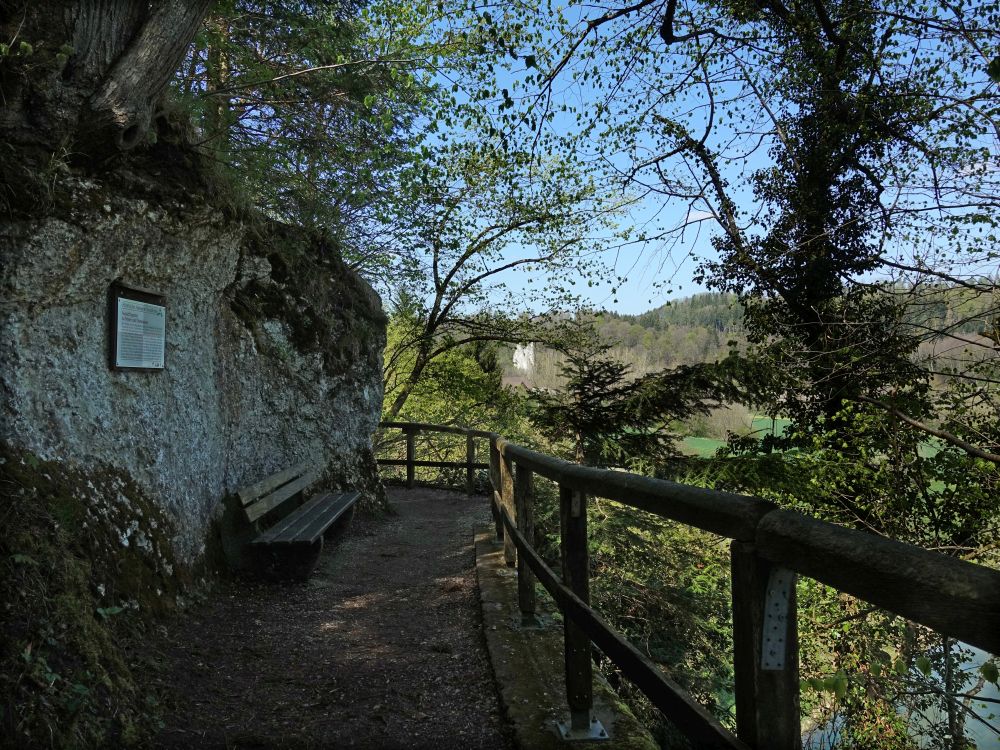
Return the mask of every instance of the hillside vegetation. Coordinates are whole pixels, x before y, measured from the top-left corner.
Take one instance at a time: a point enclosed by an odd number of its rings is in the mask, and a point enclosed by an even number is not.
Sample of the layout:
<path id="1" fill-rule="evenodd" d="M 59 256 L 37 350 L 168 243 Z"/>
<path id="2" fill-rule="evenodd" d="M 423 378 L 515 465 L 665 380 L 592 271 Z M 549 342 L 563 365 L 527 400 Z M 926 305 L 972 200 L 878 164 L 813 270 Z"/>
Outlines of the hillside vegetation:
<path id="1" fill-rule="evenodd" d="M 592 323 L 601 340 L 612 346 L 615 357 L 629 366 L 634 376 L 680 365 L 723 360 L 732 350 L 745 351 L 747 343 L 743 309 L 736 294 L 721 292 L 705 292 L 669 302 L 644 313 L 629 315 L 608 311 L 582 316 Z M 957 286 L 938 285 L 920 289 L 900 289 L 897 294 L 905 300 L 906 312 L 899 326 L 917 333 L 921 340 L 916 356 L 942 376 L 971 356 L 995 356 L 994 347 L 1000 335 L 1000 302 L 991 295 Z M 538 388 L 557 388 L 560 382 L 558 369 L 564 358 L 560 353 L 543 345 L 536 345 L 534 352 L 535 369 L 527 378 Z M 513 349 L 505 348 L 504 375 L 511 377 L 526 374 L 518 370 L 513 361 Z"/>

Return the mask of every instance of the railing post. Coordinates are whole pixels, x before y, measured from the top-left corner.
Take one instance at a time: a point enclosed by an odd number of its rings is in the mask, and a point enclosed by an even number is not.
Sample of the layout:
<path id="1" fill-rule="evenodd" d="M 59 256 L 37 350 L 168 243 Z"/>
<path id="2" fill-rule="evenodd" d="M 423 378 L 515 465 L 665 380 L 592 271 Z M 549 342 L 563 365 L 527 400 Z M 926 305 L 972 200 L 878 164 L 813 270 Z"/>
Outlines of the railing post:
<path id="1" fill-rule="evenodd" d="M 472 496 L 474 488 L 475 471 L 474 466 L 476 454 L 474 436 L 470 433 L 466 433 L 466 492 L 467 496 Z"/>
<path id="2" fill-rule="evenodd" d="M 511 517 L 515 515 L 514 498 L 513 463 L 508 456 L 500 456 L 500 508 L 506 508 Z M 515 567 L 517 554 L 516 546 L 512 537 L 504 525 L 503 532 L 505 564 L 509 567 Z"/>
<path id="3" fill-rule="evenodd" d="M 413 427 L 403 428 L 406 436 L 406 475 L 407 473 L 406 485 L 408 489 L 412 489 L 415 484 L 415 438 L 417 430 Z"/>
<path id="4" fill-rule="evenodd" d="M 502 519 L 499 510 L 501 484 L 500 473 L 500 456 L 496 442 L 496 437 L 490 439 L 490 480 L 492 489 L 491 494 L 491 511 L 494 519 L 495 527 L 495 533 L 498 540 L 503 539 L 504 535 L 504 531 Z"/>
<path id="5" fill-rule="evenodd" d="M 564 584 L 586 603 L 590 603 L 589 582 L 589 558 L 587 544 L 587 495 L 560 484 L 561 559 Z M 593 699 L 591 647 L 589 637 L 568 618 L 564 618 L 565 666 L 567 695 L 570 712 L 570 723 L 569 732 L 563 731 L 564 736 L 577 735 L 590 732 L 592 703 Z"/>
<path id="6" fill-rule="evenodd" d="M 794 572 L 776 566 L 758 555 L 752 544 L 733 540 L 731 547 L 735 686 L 737 736 L 755 750 L 801 750 L 799 695 L 797 620 Z"/>
<path id="7" fill-rule="evenodd" d="M 518 530 L 530 543 L 534 545 L 533 494 L 533 473 L 519 464 L 516 468 L 514 490 Z M 535 578 L 524 556 L 518 553 L 518 599 L 522 625 L 529 627 L 537 625 L 536 611 Z"/>

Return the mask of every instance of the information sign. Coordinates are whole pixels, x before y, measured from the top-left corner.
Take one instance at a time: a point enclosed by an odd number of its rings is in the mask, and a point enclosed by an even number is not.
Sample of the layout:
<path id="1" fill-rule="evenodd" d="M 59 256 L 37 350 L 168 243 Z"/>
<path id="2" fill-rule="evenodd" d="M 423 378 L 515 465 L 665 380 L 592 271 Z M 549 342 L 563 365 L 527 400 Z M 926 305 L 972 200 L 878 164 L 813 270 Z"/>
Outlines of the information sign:
<path id="1" fill-rule="evenodd" d="M 111 290 L 110 299 L 111 337 L 111 366 L 116 370 L 163 370 L 165 365 L 166 311 L 165 301 L 162 296 L 145 290 L 131 289 L 115 285 Z"/>

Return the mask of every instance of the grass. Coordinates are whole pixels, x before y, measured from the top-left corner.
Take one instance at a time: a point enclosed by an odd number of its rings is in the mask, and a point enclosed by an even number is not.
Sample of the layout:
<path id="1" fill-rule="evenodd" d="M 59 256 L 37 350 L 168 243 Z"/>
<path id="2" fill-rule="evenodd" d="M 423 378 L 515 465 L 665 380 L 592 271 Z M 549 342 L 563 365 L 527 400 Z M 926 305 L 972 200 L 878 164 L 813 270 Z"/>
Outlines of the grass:
<path id="1" fill-rule="evenodd" d="M 681 448 L 686 454 L 701 457 L 712 457 L 718 449 L 725 445 L 725 441 L 713 438 L 699 437 L 693 437 L 689 436 L 684 438 L 681 442 Z"/>
<path id="2" fill-rule="evenodd" d="M 712 457 L 720 447 L 725 445 L 726 441 L 722 439 L 700 436 L 688 436 L 683 439 L 680 444 L 684 454 L 700 457 Z M 772 418 L 765 415 L 756 415 L 751 419 L 750 430 L 759 436 L 772 432 Z M 773 421 L 773 427 L 777 434 L 782 434 L 790 423 L 788 419 L 778 418 Z"/>

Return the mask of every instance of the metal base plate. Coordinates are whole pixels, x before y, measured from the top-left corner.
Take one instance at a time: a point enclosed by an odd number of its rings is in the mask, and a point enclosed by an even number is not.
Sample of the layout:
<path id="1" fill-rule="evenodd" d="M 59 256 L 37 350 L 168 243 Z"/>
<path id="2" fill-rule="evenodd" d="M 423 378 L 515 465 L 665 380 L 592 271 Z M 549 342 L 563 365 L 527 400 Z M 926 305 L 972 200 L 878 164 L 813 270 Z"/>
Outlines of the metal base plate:
<path id="1" fill-rule="evenodd" d="M 589 728 L 579 729 L 572 729 L 570 720 L 557 722 L 556 725 L 560 738 L 566 741 L 605 741 L 610 740 L 609 734 L 599 720 L 595 718 L 591 718 Z"/>
<path id="2" fill-rule="evenodd" d="M 543 614 L 537 614 L 532 618 L 526 620 L 518 613 L 511 621 L 510 628 L 515 631 L 541 631 L 552 628 L 554 624 L 550 616 Z"/>

